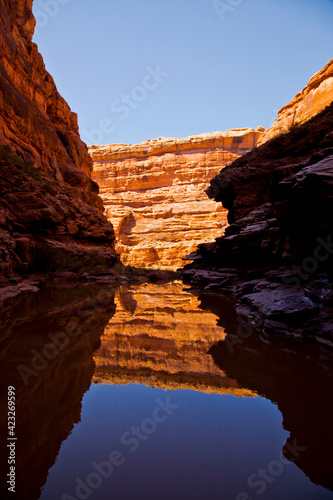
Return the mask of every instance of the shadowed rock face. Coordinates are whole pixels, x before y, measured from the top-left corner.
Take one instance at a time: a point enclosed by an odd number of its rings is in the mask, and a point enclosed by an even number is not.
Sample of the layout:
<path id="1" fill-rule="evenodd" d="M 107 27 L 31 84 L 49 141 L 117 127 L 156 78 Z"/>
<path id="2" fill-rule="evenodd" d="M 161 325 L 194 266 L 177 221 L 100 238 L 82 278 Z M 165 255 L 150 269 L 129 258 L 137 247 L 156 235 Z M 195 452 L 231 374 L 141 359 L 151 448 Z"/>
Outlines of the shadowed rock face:
<path id="1" fill-rule="evenodd" d="M 226 211 L 207 198 L 204 192 L 212 176 L 218 173 L 224 166 L 255 146 L 264 129 L 260 128 L 255 131 L 251 129 L 241 129 L 189 137 L 185 139 L 162 138 L 137 145 L 126 145 L 92 146 L 89 150 L 94 162 L 93 178 L 100 185 L 101 193 L 107 212 L 108 218 L 114 225 L 118 243 L 117 248 L 124 263 L 141 267 L 157 266 L 162 269 L 171 269 L 183 266 L 182 259 L 196 248 L 199 243 L 212 241 L 217 235 L 222 234 L 227 224 Z"/>
<path id="2" fill-rule="evenodd" d="M 216 239 L 215 243 L 200 245 L 195 255 L 196 263 L 185 270 L 184 276 L 194 283 L 228 290 L 240 299 L 238 306 L 239 314 L 254 319 L 258 326 L 268 333 L 279 333 L 304 337 L 309 336 L 333 346 L 332 325 L 332 288 L 333 220 L 331 216 L 333 208 L 333 104 L 301 126 L 293 128 L 289 133 L 275 138 L 241 157 L 213 179 L 207 192 L 210 197 L 221 202 L 229 210 L 228 219 L 230 225 L 223 236 Z"/>
<path id="3" fill-rule="evenodd" d="M 54 289 L 19 297 L 2 304 L 0 322 L 0 344 L 1 410 L 0 414 L 1 438 L 0 457 L 2 471 L 8 471 L 6 446 L 7 430 L 7 386 L 14 386 L 16 390 L 16 434 L 17 438 L 16 461 L 16 495 L 8 492 L 4 473 L 1 478 L 1 498 L 17 498 L 21 500 L 36 500 L 40 495 L 40 491 L 47 478 L 48 471 L 53 465 L 63 440 L 67 438 L 75 423 L 80 422 L 82 397 L 89 388 L 94 371 L 93 353 L 100 345 L 100 339 L 105 327 L 114 313 L 114 293 L 110 288 L 92 287 L 88 286 L 72 289 Z M 53 345 L 46 350 L 46 345 Z M 59 340 L 54 340 L 53 334 Z"/>
<path id="4" fill-rule="evenodd" d="M 59 94 L 52 78 L 45 68 L 43 60 L 32 40 L 35 24 L 35 20 L 31 11 L 33 0 L 17 1 L 3 0 L 0 5 L 0 165 L 1 176 L 0 187 L 0 272 L 7 274 L 18 272 L 32 272 L 40 270 L 38 266 L 40 260 L 47 269 L 52 263 L 59 268 L 72 268 L 72 260 L 77 254 L 84 260 L 100 252 L 101 261 L 110 266 L 115 259 L 113 227 L 102 214 L 103 204 L 98 195 L 98 185 L 91 179 L 92 163 L 86 146 L 80 139 L 76 116 Z M 66 255 L 63 262 L 55 257 L 58 252 Z"/>

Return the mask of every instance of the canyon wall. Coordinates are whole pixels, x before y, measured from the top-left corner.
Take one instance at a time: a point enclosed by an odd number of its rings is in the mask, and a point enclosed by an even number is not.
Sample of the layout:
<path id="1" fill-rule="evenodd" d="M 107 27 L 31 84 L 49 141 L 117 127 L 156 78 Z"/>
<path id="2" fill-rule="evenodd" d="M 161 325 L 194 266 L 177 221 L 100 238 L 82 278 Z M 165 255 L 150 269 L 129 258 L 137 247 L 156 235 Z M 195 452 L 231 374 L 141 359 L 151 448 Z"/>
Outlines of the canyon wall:
<path id="1" fill-rule="evenodd" d="M 111 265 L 117 258 L 114 248 L 114 234 L 112 226 L 102 214 L 103 204 L 98 195 L 98 185 L 91 179 L 92 163 L 86 146 L 80 139 L 76 115 L 72 113 L 67 103 L 59 94 L 52 78 L 47 71 L 37 47 L 32 41 L 36 21 L 32 14 L 32 0 L 5 0 L 0 3 L 0 164 L 1 173 L 0 190 L 0 271 L 5 274 L 78 267 L 74 260 L 79 256 L 82 262 L 91 261 L 99 254 L 101 263 Z"/>
<path id="2" fill-rule="evenodd" d="M 292 335 L 297 338 L 312 338 L 333 346 L 332 234 L 333 230 L 332 210 L 333 190 L 333 104 L 301 126 L 295 127 L 288 133 L 277 137 L 248 153 L 223 170 L 213 179 L 207 192 L 210 197 L 223 204 L 228 210 L 229 228 L 213 243 L 201 245 L 193 256 L 197 261 L 185 269 L 184 276 L 194 284 L 202 285 L 219 290 L 228 290 L 238 298 L 237 310 L 240 316 L 250 321 L 252 330 L 256 328 L 267 333 Z"/>
<path id="3" fill-rule="evenodd" d="M 218 235 L 222 233 L 227 225 L 226 212 L 222 207 L 209 200 L 204 192 L 211 178 L 219 172 L 223 167 L 254 147 L 265 129 L 258 127 L 258 129 L 240 129 L 189 137 L 184 139 L 161 138 L 136 145 L 119 144 L 103 146 L 92 146 L 89 150 L 93 160 L 93 179 L 100 185 L 100 192 L 106 208 L 108 218 L 114 226 L 117 239 L 117 251 L 121 254 L 122 263 L 140 267 L 157 267 L 161 269 L 175 269 L 183 266 L 183 258 L 195 249 L 198 244 L 211 241 Z"/>
<path id="4" fill-rule="evenodd" d="M 310 81 L 303 91 L 281 110 L 275 124 L 261 136 L 257 147 L 222 170 L 210 183 L 207 193 L 210 198 L 222 203 L 228 214 L 229 227 L 213 243 L 200 245 L 190 257 L 196 261 L 185 269 L 184 277 L 194 285 L 204 286 L 210 289 L 227 291 L 235 296 L 238 301 L 236 308 L 240 323 L 247 322 L 250 332 L 257 330 L 271 334 L 283 334 L 297 338 L 310 338 L 333 347 L 332 233 L 333 165 L 333 59 L 318 73 Z"/>
<path id="5" fill-rule="evenodd" d="M 283 133 L 287 133 L 292 127 L 301 125 L 319 113 L 332 103 L 333 99 L 333 58 L 323 69 L 314 75 L 304 89 L 294 97 L 294 99 L 282 108 L 278 113 L 278 117 L 274 123 L 262 136 L 258 142 L 258 146 Z"/>

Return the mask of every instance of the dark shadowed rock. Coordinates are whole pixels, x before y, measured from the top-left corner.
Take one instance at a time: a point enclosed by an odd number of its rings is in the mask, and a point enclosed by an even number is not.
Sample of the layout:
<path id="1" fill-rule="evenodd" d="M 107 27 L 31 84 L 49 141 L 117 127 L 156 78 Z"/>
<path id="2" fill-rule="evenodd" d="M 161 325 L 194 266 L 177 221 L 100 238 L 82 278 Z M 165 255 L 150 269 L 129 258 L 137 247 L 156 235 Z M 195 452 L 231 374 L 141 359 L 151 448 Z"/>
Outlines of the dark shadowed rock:
<path id="1" fill-rule="evenodd" d="M 36 44 L 32 42 L 35 20 L 32 14 L 32 0 L 16 1 L 6 1 L 0 4 L 0 226 L 0 273 L 8 275 L 16 272 L 29 273 L 41 270 L 74 269 L 79 265 L 75 258 L 76 254 L 81 261 L 81 267 L 92 264 L 92 254 L 99 263 L 107 265 L 118 260 L 114 248 L 114 229 L 103 214 L 103 204 L 98 195 L 98 185 L 91 179 L 92 163 L 86 146 L 80 139 L 76 115 L 71 110 L 66 102 L 59 94 L 52 78 L 46 69 Z M 59 255 L 54 259 L 54 249 L 59 243 Z"/>
<path id="2" fill-rule="evenodd" d="M 328 299 L 332 294 L 333 224 L 333 104 L 301 126 L 292 128 L 289 133 L 277 137 L 246 154 L 224 169 L 211 182 L 208 194 L 229 209 L 228 218 L 230 225 L 223 235 L 212 243 L 200 245 L 197 250 L 194 263 L 184 267 L 184 278 L 195 286 L 199 284 L 211 289 L 230 292 L 239 299 L 237 310 L 240 315 L 256 322 L 258 329 L 266 332 L 312 338 L 333 345 L 333 333 L 327 327 L 333 315 L 332 302 Z M 234 273 L 229 276 L 225 274 L 229 268 Z M 219 276 L 220 272 L 224 275 L 223 279 Z"/>

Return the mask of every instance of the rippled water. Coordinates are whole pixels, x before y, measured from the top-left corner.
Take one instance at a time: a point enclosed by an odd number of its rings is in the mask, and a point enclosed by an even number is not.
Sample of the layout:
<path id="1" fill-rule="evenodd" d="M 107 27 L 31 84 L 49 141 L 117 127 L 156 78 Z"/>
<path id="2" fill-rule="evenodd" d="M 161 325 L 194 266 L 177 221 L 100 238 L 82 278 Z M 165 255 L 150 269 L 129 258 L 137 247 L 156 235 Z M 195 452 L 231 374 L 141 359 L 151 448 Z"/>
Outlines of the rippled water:
<path id="1" fill-rule="evenodd" d="M 285 339 L 260 337 L 255 333 L 241 339 L 236 336 L 238 321 L 229 303 L 221 297 L 211 294 L 193 295 L 179 282 L 161 286 L 150 285 L 114 290 L 106 286 L 82 286 L 74 288 L 53 288 L 5 302 L 1 312 L 1 416 L 2 436 L 6 437 L 6 391 L 8 385 L 16 387 L 17 401 L 16 495 L 7 495 L 2 475 L 2 497 L 30 500 L 76 499 L 117 500 L 232 500 L 333 499 L 332 416 L 333 352 L 326 346 L 299 344 Z M 1 443 L 2 473 L 8 469 L 6 445 Z"/>

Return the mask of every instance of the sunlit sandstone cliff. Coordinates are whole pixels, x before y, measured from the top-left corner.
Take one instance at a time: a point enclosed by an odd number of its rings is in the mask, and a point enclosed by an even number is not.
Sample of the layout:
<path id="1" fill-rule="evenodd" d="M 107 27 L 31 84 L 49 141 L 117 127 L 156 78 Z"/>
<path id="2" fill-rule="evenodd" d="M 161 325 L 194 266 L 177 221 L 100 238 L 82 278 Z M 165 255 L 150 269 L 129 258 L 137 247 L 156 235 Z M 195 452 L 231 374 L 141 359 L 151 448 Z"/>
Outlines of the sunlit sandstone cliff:
<path id="1" fill-rule="evenodd" d="M 262 136 L 258 142 L 258 146 L 277 136 L 288 131 L 294 126 L 301 125 L 320 112 L 332 103 L 333 99 L 333 58 L 323 69 L 314 75 L 304 89 L 294 97 L 294 99 L 282 108 L 278 113 L 278 117 L 274 123 Z"/>
<path id="2" fill-rule="evenodd" d="M 96 367 L 94 381 L 122 384 L 134 382 L 167 389 L 183 388 L 208 392 L 229 393 L 246 396 L 252 396 L 256 394 L 241 387 L 236 380 L 227 377 L 215 364 L 208 351 L 213 344 L 225 338 L 224 329 L 217 326 L 217 316 L 210 312 L 203 312 L 199 307 L 200 303 L 198 299 L 184 290 L 181 282 L 174 282 L 163 286 L 143 285 L 130 291 L 124 288 L 118 291 L 115 299 L 116 313 L 107 326 L 101 339 L 101 346 L 94 356 Z"/>
<path id="3" fill-rule="evenodd" d="M 204 192 L 212 176 L 216 175 L 223 167 L 255 146 L 264 129 L 260 127 L 256 130 L 242 129 L 194 136 L 183 139 L 161 138 L 136 145 L 119 144 L 104 146 L 92 146 L 89 150 L 94 163 L 93 178 L 98 182 L 109 220 L 114 224 L 118 244 L 117 248 L 124 263 L 142 267 L 156 266 L 162 269 L 169 269 L 182 266 L 182 259 L 200 243 L 209 242 L 224 231 L 227 223 L 225 210 L 208 199 Z"/>
<path id="4" fill-rule="evenodd" d="M 76 116 L 59 94 L 52 78 L 45 68 L 43 60 L 32 40 L 35 24 L 35 20 L 31 11 L 33 0 L 5 0 L 0 3 L 0 169 L 0 272 L 7 274 L 73 266 L 73 261 L 78 255 L 82 262 L 89 259 L 89 255 L 100 256 L 101 261 L 110 264 L 115 260 L 113 227 L 102 214 L 103 206 L 98 194 L 98 185 L 91 179 L 92 163 L 85 144 L 80 140 Z"/>

